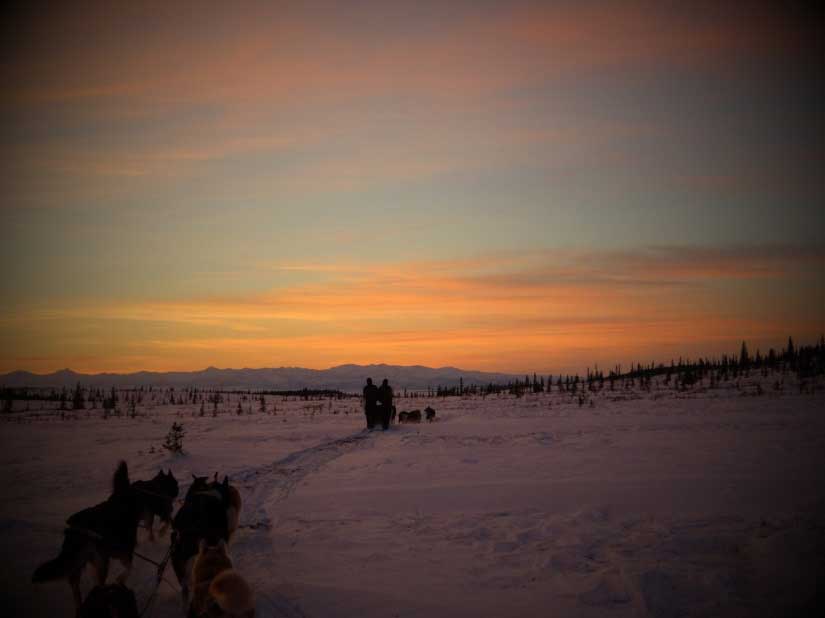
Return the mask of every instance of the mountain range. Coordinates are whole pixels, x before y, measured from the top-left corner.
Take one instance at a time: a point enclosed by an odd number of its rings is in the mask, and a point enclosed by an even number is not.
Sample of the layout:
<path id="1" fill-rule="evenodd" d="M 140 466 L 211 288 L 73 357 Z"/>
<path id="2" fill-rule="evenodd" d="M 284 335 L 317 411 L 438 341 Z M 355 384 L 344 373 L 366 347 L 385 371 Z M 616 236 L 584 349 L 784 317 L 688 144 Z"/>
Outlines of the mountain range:
<path id="1" fill-rule="evenodd" d="M 65 369 L 49 374 L 35 374 L 23 370 L 0 375 L 0 387 L 71 387 L 79 384 L 98 388 L 152 387 L 284 390 L 315 389 L 330 389 L 353 392 L 361 390 L 368 376 L 378 385 L 386 377 L 394 388 L 423 389 L 440 386 L 448 387 L 457 386 L 462 379 L 464 385 L 496 383 L 506 383 L 520 376 L 511 374 L 466 370 L 451 367 L 431 368 L 423 366 L 402 366 L 381 364 L 365 365 L 346 364 L 323 370 L 308 369 L 299 367 L 224 369 L 212 367 L 199 371 L 185 372 L 153 372 L 145 371 L 123 374 L 110 373 L 84 374 Z"/>

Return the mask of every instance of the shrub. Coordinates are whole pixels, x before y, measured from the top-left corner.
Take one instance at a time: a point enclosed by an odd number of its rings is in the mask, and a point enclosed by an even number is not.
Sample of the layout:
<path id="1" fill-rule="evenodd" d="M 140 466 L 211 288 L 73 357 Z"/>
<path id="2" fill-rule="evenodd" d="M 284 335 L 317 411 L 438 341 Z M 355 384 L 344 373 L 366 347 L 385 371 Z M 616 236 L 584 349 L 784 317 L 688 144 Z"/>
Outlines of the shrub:
<path id="1" fill-rule="evenodd" d="M 183 454 L 183 439 L 185 435 L 183 425 L 175 422 L 173 424 L 170 430 L 167 434 L 163 447 L 175 455 Z"/>

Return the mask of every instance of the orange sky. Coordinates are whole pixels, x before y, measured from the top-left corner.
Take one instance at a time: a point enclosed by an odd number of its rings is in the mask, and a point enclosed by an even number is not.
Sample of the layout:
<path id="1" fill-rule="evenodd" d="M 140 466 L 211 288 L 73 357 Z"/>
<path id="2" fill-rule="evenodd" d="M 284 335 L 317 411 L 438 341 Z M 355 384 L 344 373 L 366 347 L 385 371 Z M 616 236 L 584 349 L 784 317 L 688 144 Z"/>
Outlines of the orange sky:
<path id="1" fill-rule="evenodd" d="M 819 286 L 817 293 L 822 299 L 821 276 L 825 253 L 776 247 L 769 250 L 706 251 L 663 247 L 644 251 L 588 253 L 577 251 L 508 252 L 472 259 L 445 261 L 422 260 L 373 266 L 350 263 L 261 265 L 262 271 L 314 274 L 318 279 L 310 283 L 300 280 L 263 293 L 218 295 L 166 300 L 93 301 L 21 312 L 21 317 L 7 321 L 4 328 L 18 333 L 21 352 L 34 341 L 46 341 L 64 351 L 67 366 L 84 371 L 184 370 L 218 361 L 223 366 L 301 366 L 321 368 L 349 362 L 464 366 L 482 369 L 544 372 L 577 369 L 597 363 L 604 367 L 621 362 L 666 360 L 673 356 L 734 352 L 742 338 L 766 348 L 784 342 L 793 315 L 794 336 L 812 339 L 822 326 L 819 308 L 805 306 L 809 285 Z M 38 358 L 30 358 L 26 365 L 49 371 L 53 361 L 38 367 Z M 102 368 L 98 362 L 103 352 L 111 360 Z M 778 305 L 774 297 L 778 291 L 788 296 Z"/>

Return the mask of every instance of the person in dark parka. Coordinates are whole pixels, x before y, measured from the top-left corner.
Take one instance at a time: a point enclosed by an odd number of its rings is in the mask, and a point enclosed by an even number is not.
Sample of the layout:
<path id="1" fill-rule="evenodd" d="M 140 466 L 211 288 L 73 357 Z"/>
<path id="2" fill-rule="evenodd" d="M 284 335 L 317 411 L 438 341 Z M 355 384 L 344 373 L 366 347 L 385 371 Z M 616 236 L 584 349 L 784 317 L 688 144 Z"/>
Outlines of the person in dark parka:
<path id="1" fill-rule="evenodd" d="M 373 383 L 371 378 L 367 378 L 366 384 L 363 390 L 365 413 L 368 429 L 373 429 L 377 420 L 377 405 L 379 397 L 379 390 Z"/>
<path id="2" fill-rule="evenodd" d="M 392 408 L 393 396 L 393 391 L 387 379 L 383 379 L 381 387 L 378 388 L 378 396 L 380 403 L 381 421 L 383 430 L 387 430 L 389 426 Z"/>

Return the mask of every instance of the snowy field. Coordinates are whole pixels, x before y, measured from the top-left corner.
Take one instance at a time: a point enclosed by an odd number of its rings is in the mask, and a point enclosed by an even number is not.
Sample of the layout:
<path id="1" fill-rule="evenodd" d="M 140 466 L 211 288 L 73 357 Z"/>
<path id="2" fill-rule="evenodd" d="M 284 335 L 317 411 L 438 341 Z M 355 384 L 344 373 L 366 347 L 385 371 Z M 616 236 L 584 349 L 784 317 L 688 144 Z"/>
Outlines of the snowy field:
<path id="1" fill-rule="evenodd" d="M 35 566 L 58 555 L 64 520 L 72 513 L 106 499 L 117 460 L 127 460 L 132 480 L 151 478 L 160 468 L 172 468 L 184 494 L 192 474 L 228 474 L 244 499 L 240 530 L 229 548 L 233 561 L 258 592 L 257 616 L 381 618 L 511 616 L 766 616 L 809 615 L 825 570 L 825 383 L 803 395 L 790 378 L 783 393 L 773 390 L 771 376 L 758 396 L 755 383 L 679 392 L 669 389 L 600 391 L 583 403 L 566 393 L 398 400 L 399 411 L 434 406 L 438 422 L 393 427 L 388 432 L 366 433 L 358 399 L 313 401 L 270 399 L 269 412 L 236 415 L 231 400 L 223 414 L 199 416 L 199 405 L 140 405 L 137 418 L 103 418 L 101 409 L 79 412 L 76 419 L 62 419 L 55 410 L 24 409 L 0 417 L 0 464 L 3 498 L 0 502 L 0 607 L 6 616 L 72 616 L 70 588 L 63 581 L 35 586 L 29 582 Z M 171 567 L 148 615 L 158 617 L 182 616 Z M 137 559 L 129 582 L 141 608 L 152 590 L 153 567 Z M 184 456 L 173 456 L 159 447 L 174 420 L 185 425 Z M 160 559 L 168 546 L 168 534 L 152 544 L 141 530 L 138 552 Z M 92 585 L 88 573 L 83 582 L 84 594 Z"/>

